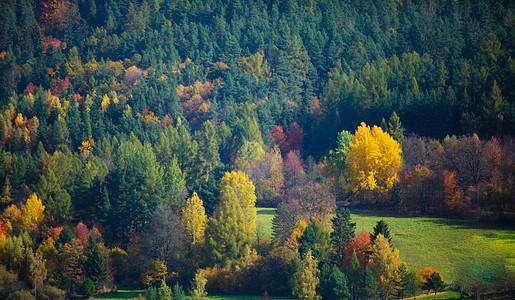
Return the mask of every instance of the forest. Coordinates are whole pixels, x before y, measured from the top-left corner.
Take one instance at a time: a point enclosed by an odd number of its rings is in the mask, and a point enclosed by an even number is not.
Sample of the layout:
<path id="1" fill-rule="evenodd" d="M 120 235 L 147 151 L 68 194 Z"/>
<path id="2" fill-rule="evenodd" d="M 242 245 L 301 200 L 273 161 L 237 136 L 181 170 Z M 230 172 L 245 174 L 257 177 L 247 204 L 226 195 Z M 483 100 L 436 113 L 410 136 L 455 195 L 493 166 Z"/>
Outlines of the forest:
<path id="1" fill-rule="evenodd" d="M 0 299 L 54 299 L 85 298 L 107 293 L 122 287 L 145 289 L 140 299 L 206 299 L 207 295 L 250 295 L 304 299 L 401 299 L 427 291 L 456 290 L 472 297 L 515 292 L 515 269 L 512 265 L 478 280 L 446 282 L 435 266 L 413 271 L 395 247 L 395 233 L 381 219 L 371 232 L 358 232 L 349 212 L 357 210 L 396 213 L 400 215 L 455 218 L 515 226 L 515 2 L 507 0 L 356 0 L 3 0 L 0 9 Z M 275 208 L 270 237 L 256 226 L 256 208 Z"/>

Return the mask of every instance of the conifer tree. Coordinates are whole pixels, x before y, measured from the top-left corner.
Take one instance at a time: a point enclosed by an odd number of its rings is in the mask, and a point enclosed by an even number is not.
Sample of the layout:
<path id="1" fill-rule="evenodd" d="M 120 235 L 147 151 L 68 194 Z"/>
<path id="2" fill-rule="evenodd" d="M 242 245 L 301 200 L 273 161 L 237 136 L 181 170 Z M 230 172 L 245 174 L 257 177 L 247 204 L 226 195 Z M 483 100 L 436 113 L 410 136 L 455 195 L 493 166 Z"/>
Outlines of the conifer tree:
<path id="1" fill-rule="evenodd" d="M 333 230 L 330 235 L 336 263 L 341 263 L 344 257 L 344 249 L 353 241 L 355 234 L 355 228 L 356 224 L 355 222 L 351 222 L 350 211 L 345 208 L 341 207 L 337 209 L 335 217 L 331 218 L 332 226 Z"/>
<path id="2" fill-rule="evenodd" d="M 403 143 L 405 139 L 404 134 L 404 129 L 403 129 L 399 118 L 395 111 L 394 111 L 390 117 L 388 121 L 388 129 L 387 131 L 393 139 L 394 138 L 399 144 Z"/>
<path id="3" fill-rule="evenodd" d="M 359 299 L 377 299 L 379 298 L 380 288 L 379 284 L 372 274 L 372 272 L 368 266 L 367 266 L 363 272 L 360 283 L 359 294 Z"/>
<path id="4" fill-rule="evenodd" d="M 376 239 L 380 233 L 384 238 L 386 238 L 387 239 L 389 244 L 392 245 L 392 238 L 390 232 L 390 230 L 388 224 L 383 220 L 379 220 L 373 230 L 373 231 L 370 235 L 371 240 L 372 244 L 374 244 Z"/>
<path id="5" fill-rule="evenodd" d="M 256 225 L 255 223 L 256 213 L 255 203 L 256 199 L 254 186 L 245 173 L 239 171 L 235 172 L 226 173 L 220 184 L 220 203 L 214 213 L 213 219 L 208 222 L 205 233 L 206 241 L 206 248 L 209 257 L 216 262 L 228 262 L 241 256 L 246 245 L 248 245 L 255 233 Z"/>
<path id="6" fill-rule="evenodd" d="M 99 246 L 91 234 L 88 238 L 88 244 L 86 250 L 86 260 L 84 263 L 84 268 L 87 275 L 95 282 L 97 282 L 105 272 L 104 266 L 105 260 L 102 254 Z"/>

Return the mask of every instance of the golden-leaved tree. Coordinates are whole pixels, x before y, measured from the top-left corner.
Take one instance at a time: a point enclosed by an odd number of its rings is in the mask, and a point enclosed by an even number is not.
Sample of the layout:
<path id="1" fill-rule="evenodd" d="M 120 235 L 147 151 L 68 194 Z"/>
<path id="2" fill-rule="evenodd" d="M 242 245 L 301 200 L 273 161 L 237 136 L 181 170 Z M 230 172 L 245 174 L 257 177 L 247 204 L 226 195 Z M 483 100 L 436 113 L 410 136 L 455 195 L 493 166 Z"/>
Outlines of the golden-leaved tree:
<path id="1" fill-rule="evenodd" d="M 206 251 L 212 262 L 219 263 L 228 263 L 241 257 L 246 246 L 250 245 L 252 239 L 255 234 L 256 228 L 255 220 L 256 218 L 256 210 L 255 205 L 256 199 L 254 186 L 246 174 L 240 171 L 233 171 L 225 174 L 220 183 L 220 201 L 219 205 L 215 211 L 212 219 L 208 222 L 205 235 Z"/>
<path id="2" fill-rule="evenodd" d="M 396 249 L 392 249 L 388 241 L 382 234 L 378 234 L 372 248 L 372 253 L 369 259 L 369 266 L 374 276 L 378 281 L 380 283 L 382 294 L 387 296 L 393 294 L 396 290 L 396 284 L 400 281 L 399 268 L 403 262 L 399 259 L 399 251 Z"/>
<path id="3" fill-rule="evenodd" d="M 398 179 L 398 172 L 401 168 L 402 164 L 401 157 L 401 148 L 398 142 L 393 139 L 390 135 L 377 126 L 369 127 L 365 123 L 361 123 L 354 135 L 347 150 L 346 165 L 345 171 L 348 182 L 348 189 L 354 193 L 358 193 L 365 199 L 373 203 L 378 199 L 384 199 L 389 193 Z"/>
<path id="4" fill-rule="evenodd" d="M 190 241 L 194 244 L 199 241 L 203 240 L 206 223 L 206 216 L 205 211 L 202 200 L 198 196 L 196 192 L 194 192 L 191 198 L 187 199 L 186 205 L 182 211 L 181 220 L 186 229 L 187 234 Z"/>
<path id="5" fill-rule="evenodd" d="M 45 207 L 34 192 L 28 199 L 26 204 L 22 206 L 21 211 L 22 211 L 21 218 L 21 230 L 28 230 L 37 225 L 43 220 Z"/>

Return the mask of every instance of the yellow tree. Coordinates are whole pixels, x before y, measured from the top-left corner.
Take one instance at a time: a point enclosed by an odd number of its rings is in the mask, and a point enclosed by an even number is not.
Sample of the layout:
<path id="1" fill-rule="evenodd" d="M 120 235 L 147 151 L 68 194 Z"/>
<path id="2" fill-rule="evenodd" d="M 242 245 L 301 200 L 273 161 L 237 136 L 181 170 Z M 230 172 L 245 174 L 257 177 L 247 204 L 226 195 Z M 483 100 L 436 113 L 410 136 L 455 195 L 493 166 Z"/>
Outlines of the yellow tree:
<path id="1" fill-rule="evenodd" d="M 396 249 L 392 249 L 387 239 L 381 234 L 379 234 L 376 239 L 372 247 L 372 253 L 369 259 L 369 266 L 374 276 L 380 284 L 382 293 L 387 296 L 394 293 L 396 289 L 396 284 L 400 281 L 399 268 L 401 266 L 402 262 L 399 257 L 399 251 Z"/>
<path id="2" fill-rule="evenodd" d="M 206 238 L 205 243 L 207 251 L 212 261 L 216 263 L 229 263 L 241 257 L 246 246 L 250 244 L 253 236 L 255 235 L 256 226 L 255 222 L 256 216 L 256 210 L 255 205 L 256 199 L 254 186 L 246 174 L 240 171 L 233 171 L 225 174 L 220 183 L 220 203 L 207 225 L 205 234 Z"/>
<path id="3" fill-rule="evenodd" d="M 318 300 L 321 298 L 316 293 L 317 287 L 319 283 L 319 271 L 317 267 L 317 261 L 312 255 L 310 249 L 306 254 L 305 258 L 302 261 L 302 267 L 296 272 L 294 276 L 296 281 L 293 290 L 293 294 L 297 296 L 299 300 Z"/>
<path id="4" fill-rule="evenodd" d="M 196 192 L 194 192 L 191 198 L 187 199 L 186 205 L 182 211 L 181 220 L 186 229 L 188 237 L 192 242 L 192 244 L 196 244 L 197 241 L 201 241 L 203 238 L 206 225 L 206 216 L 205 211 L 202 200 L 198 196 Z"/>
<path id="5" fill-rule="evenodd" d="M 386 196 L 398 180 L 398 172 L 402 166 L 401 157 L 401 148 L 398 142 L 393 139 L 389 134 L 384 132 L 380 127 L 374 126 L 371 128 L 364 123 L 360 124 L 347 148 L 346 167 L 345 172 L 347 176 L 349 190 L 355 193 L 359 192 L 372 203 L 377 196 Z"/>
<path id="6" fill-rule="evenodd" d="M 45 207 L 35 193 L 29 197 L 26 204 L 22 206 L 21 225 L 21 229 L 26 230 L 30 229 L 32 226 L 36 226 L 38 224 L 43 220 Z"/>

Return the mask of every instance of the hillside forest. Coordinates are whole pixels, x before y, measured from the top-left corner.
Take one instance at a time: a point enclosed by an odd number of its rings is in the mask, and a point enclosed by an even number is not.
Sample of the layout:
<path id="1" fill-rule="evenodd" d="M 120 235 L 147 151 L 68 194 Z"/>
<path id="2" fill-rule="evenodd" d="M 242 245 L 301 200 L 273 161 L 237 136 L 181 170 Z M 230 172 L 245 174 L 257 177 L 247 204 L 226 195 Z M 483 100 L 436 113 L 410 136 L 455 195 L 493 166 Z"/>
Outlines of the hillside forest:
<path id="1" fill-rule="evenodd" d="M 436 267 L 413 270 L 402 259 L 387 224 L 380 220 L 372 232 L 356 232 L 348 209 L 479 220 L 513 225 L 515 210 L 515 30 L 515 2 L 506 0 L 391 0 L 387 1 L 307 0 L 40 0 L 3 0 L 0 9 L 0 299 L 64 299 L 97 295 L 123 287 L 146 288 L 145 299 L 203 299 L 209 294 L 282 296 L 303 299 L 396 299 L 449 287 L 472 296 L 505 291 L 515 286 L 515 274 L 508 269 L 476 280 L 444 282 Z M 256 208 L 276 208 L 271 237 L 256 228 Z"/>

